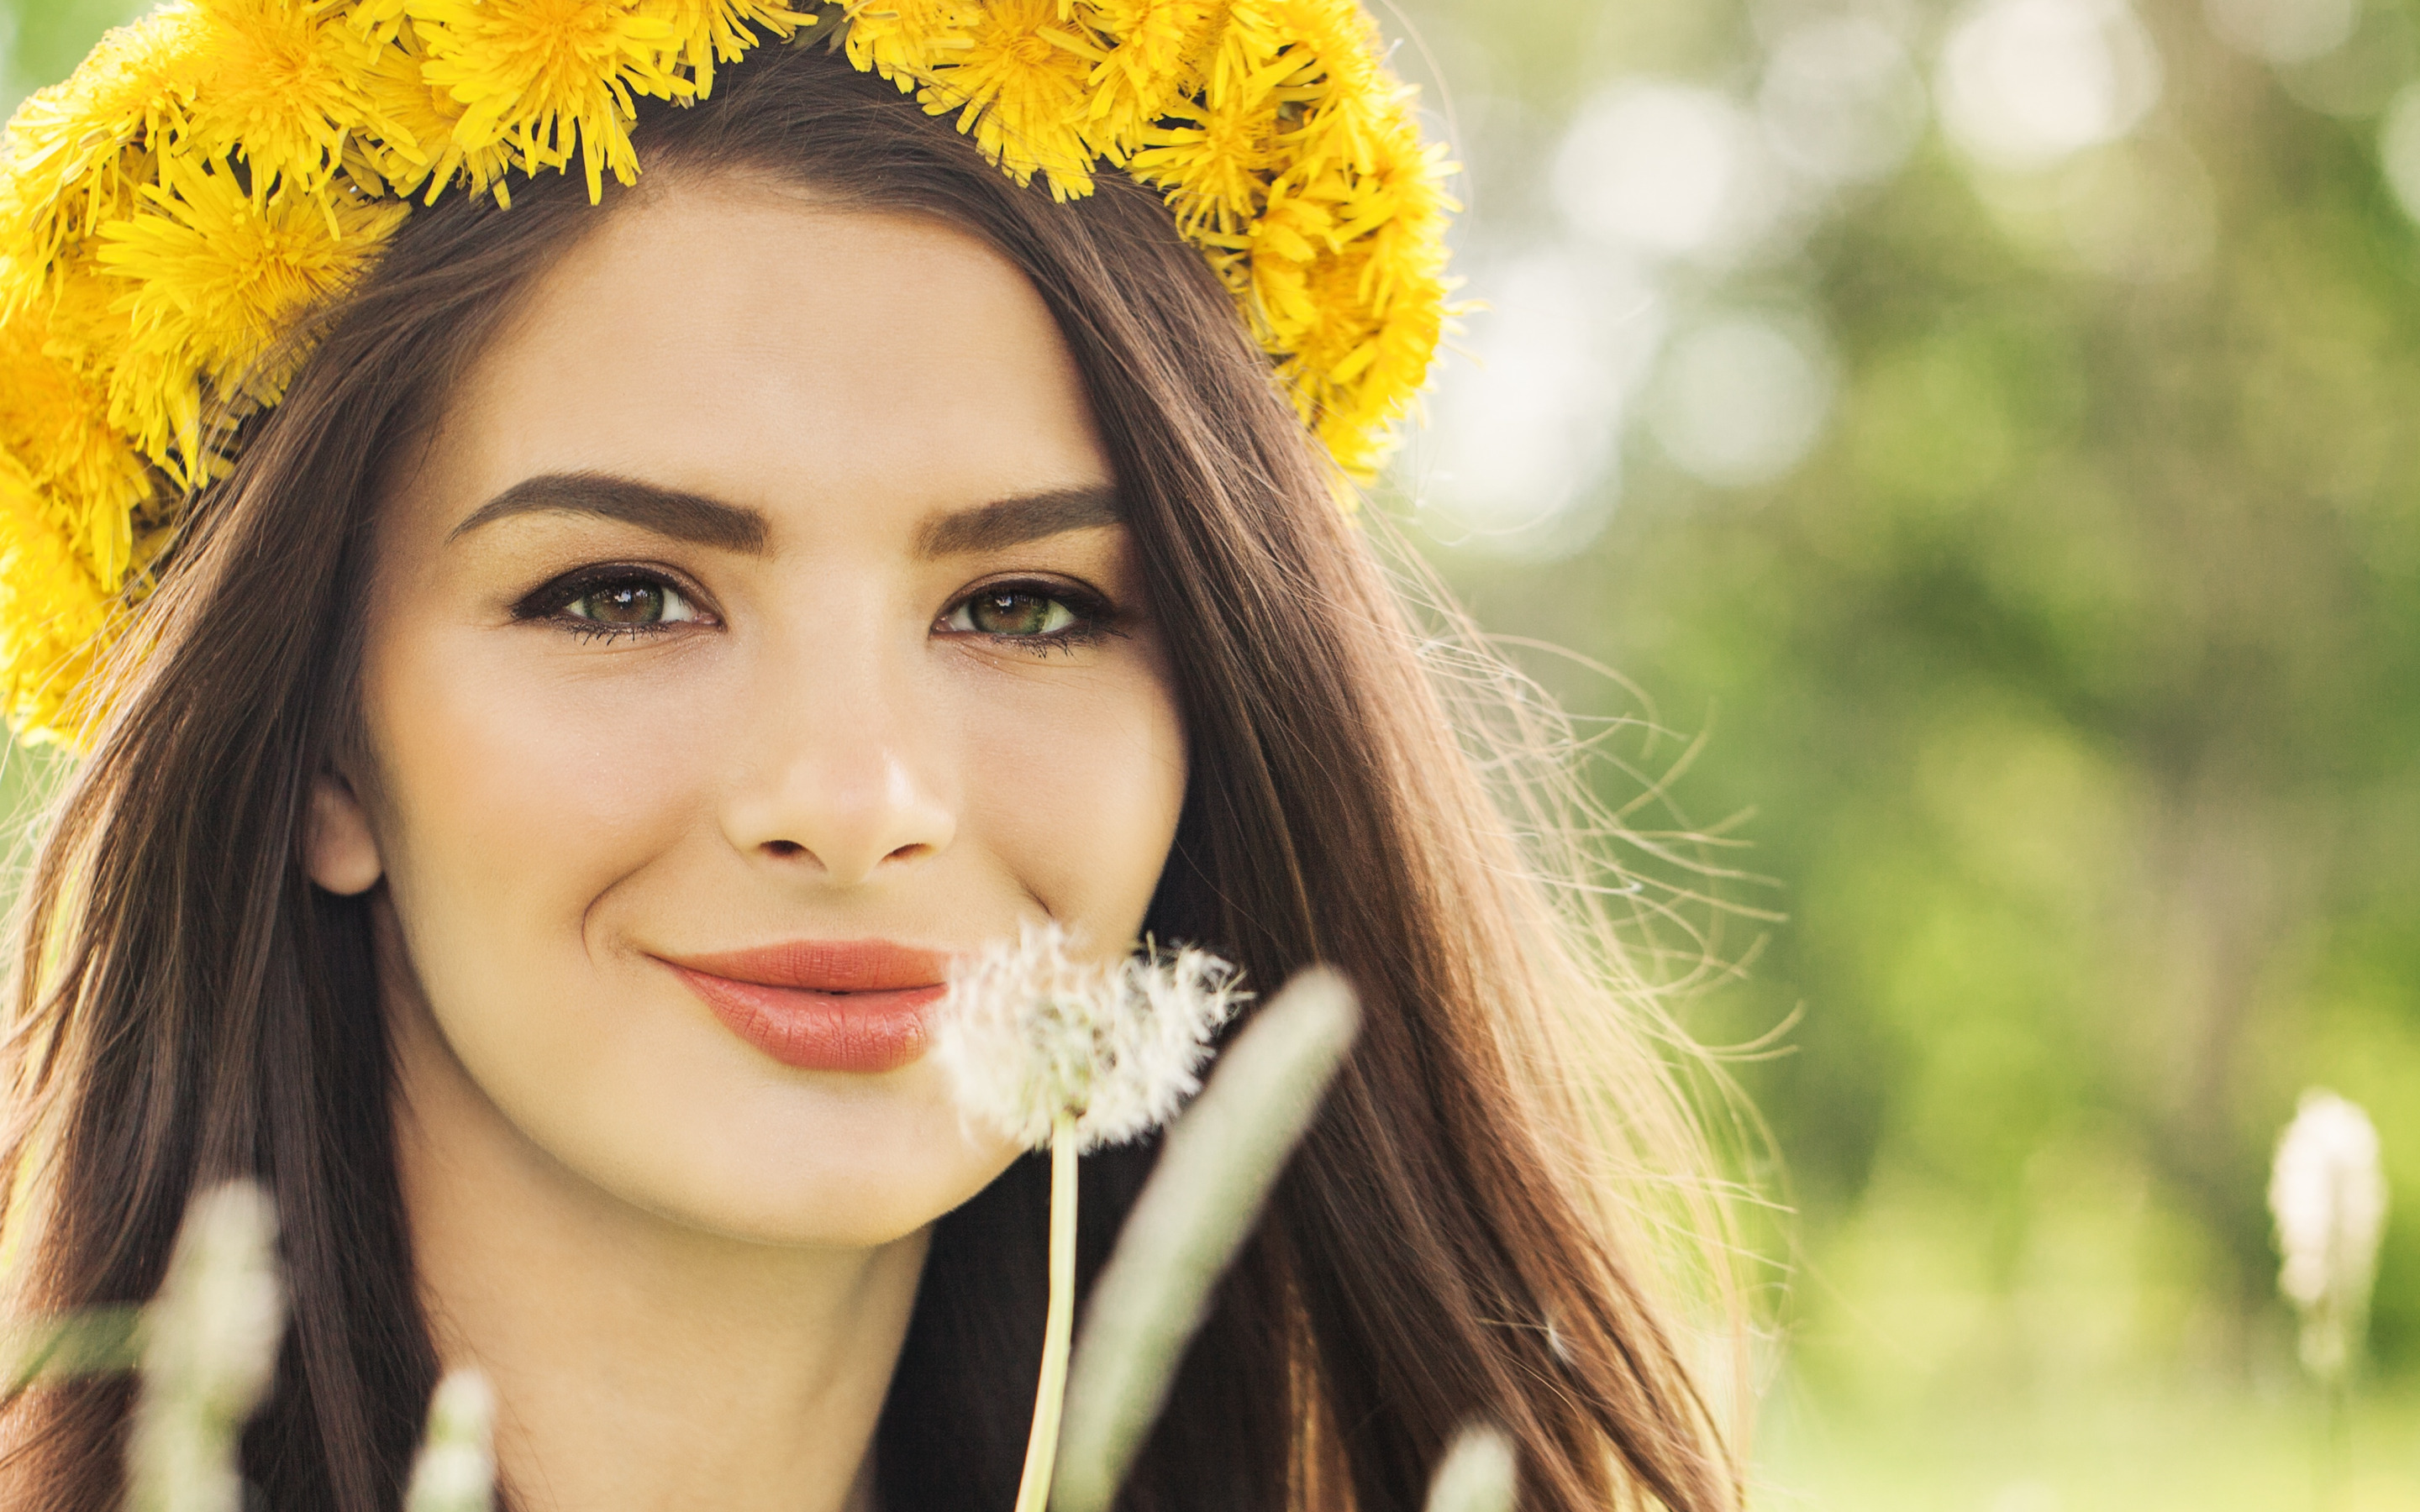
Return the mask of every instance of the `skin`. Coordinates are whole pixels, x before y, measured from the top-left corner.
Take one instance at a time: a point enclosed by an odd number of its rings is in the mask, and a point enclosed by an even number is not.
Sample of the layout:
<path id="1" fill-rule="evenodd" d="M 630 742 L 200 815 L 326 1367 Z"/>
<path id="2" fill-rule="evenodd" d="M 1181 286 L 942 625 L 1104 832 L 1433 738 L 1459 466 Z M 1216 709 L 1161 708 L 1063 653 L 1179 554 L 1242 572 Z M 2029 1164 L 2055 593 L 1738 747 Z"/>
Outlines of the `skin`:
<path id="1" fill-rule="evenodd" d="M 500 1395 L 499 1459 L 521 1506 L 537 1510 L 866 1508 L 868 1443 L 907 1323 L 932 1223 L 993 1180 L 1015 1152 L 963 1122 L 931 1057 L 877 1074 L 783 1066 L 727 1029 L 661 960 L 802 939 L 875 939 L 958 952 L 1047 917 L 1114 949 L 1137 933 L 1172 838 L 1186 777 L 1176 702 L 1129 537 L 1100 502 L 1112 481 L 1073 361 L 1038 294 L 996 253 L 940 224 L 830 208 L 779 183 L 653 178 L 546 276 L 451 400 L 424 455 L 382 499 L 364 675 L 368 753 L 317 791 L 309 861 L 319 886 L 374 896 L 400 1063 L 399 1162 L 425 1295 L 446 1363 L 485 1369 Z M 540 507 L 490 505 L 530 479 L 598 473 L 707 501 L 705 510 L 599 503 L 601 486 L 542 486 Z M 540 591 L 599 563 L 584 598 Z M 653 629 L 604 632 L 597 622 L 654 612 Z"/>

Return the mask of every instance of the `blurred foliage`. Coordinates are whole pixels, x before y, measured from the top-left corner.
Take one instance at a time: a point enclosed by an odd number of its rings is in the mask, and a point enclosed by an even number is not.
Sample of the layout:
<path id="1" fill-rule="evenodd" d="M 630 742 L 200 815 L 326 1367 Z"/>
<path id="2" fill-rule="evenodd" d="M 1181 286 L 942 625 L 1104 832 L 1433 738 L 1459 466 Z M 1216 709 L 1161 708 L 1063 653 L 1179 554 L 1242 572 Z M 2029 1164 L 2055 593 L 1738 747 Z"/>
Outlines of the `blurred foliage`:
<path id="1" fill-rule="evenodd" d="M 1781 1053 L 1736 1068 L 1771 1127 L 1802 1222 L 1786 1333 L 1794 1349 L 1785 1400 L 1912 1452 L 1843 1483 L 1876 1500 L 1915 1469 L 1926 1424 L 2090 1425 L 2119 1464 L 2133 1403 L 2174 1397 L 2204 1432 L 2144 1429 L 2133 1460 L 2173 1467 L 2171 1505 L 2278 1505 L 2279 1486 L 2201 1476 L 2264 1421 L 2290 1445 L 2300 1407 L 2263 1195 L 2271 1145 L 2304 1086 L 2327 1084 L 2367 1106 L 2381 1128 L 2395 1193 L 2371 1343 L 2387 1391 L 2420 1374 L 2420 235 L 2381 175 L 2378 113 L 2410 77 L 2410 17 L 2372 0 L 2356 58 L 2279 69 L 2220 43 L 2203 4 L 2149 0 L 2137 11 L 2164 69 L 2157 103 L 2123 139 L 2032 171 L 1986 168 L 1931 129 L 1894 176 L 1838 196 L 1807 232 L 1776 250 L 1662 274 L 1652 298 L 1675 310 L 1789 300 L 1825 327 L 1835 383 L 1824 434 L 1797 469 L 1761 486 L 1717 488 L 1690 476 L 1640 424 L 1570 511 L 1607 517 L 1586 545 L 1458 538 L 1448 569 L 1490 628 L 1571 646 L 1619 669 L 1660 703 L 1663 722 L 1712 737 L 1679 790 L 1701 821 L 1747 811 L 1748 865 L 1777 884 L 1741 899 L 1789 914 L 1742 979 L 1702 1005 L 1701 1034 L 1745 1043 L 1803 1010 Z M 1425 0 L 1405 18 L 1447 65 L 1475 209 L 1465 236 L 1473 277 L 1573 233 L 1550 182 L 1559 132 L 1611 81 L 1639 73 L 1752 98 L 1772 37 L 1817 7 L 1648 0 L 1522 7 L 1517 27 L 1486 0 Z M 2139 181 L 2119 180 L 2150 255 L 2122 272 L 2053 216 L 2118 153 L 2184 182 L 2184 213 Z M 1976 1453 L 1974 1479 L 1931 1478 L 1984 1506 L 2148 1505 L 2152 1498 L 2010 1480 L 1994 1503 Z M 1938 53 L 1960 9 L 1877 5 L 1939 97 Z M 2420 1461 L 2406 1414 L 2364 1495 L 2415 1505 Z M 1605 685 L 1547 663 L 1539 670 L 1575 706 L 1605 716 L 1637 712 Z M 2311 106 L 2324 74 L 2392 56 L 2400 71 Z M 1394 506 L 1427 520 L 1417 472 Z"/>
<path id="2" fill-rule="evenodd" d="M 1735 816 L 1766 887 L 1734 887 L 1740 903 L 1786 914 L 1746 969 L 1694 1011 L 1708 1039 L 1745 1043 L 1800 1013 L 1779 1048 L 1735 1068 L 1771 1130 L 1797 1224 L 1769 1445 L 1775 1483 L 1854 1507 L 2273 1506 L 2302 1499 L 2307 1398 L 2295 1376 L 2262 1194 L 2271 1145 L 2304 1086 L 2323 1083 L 2367 1105 L 2382 1134 L 2396 1199 L 2379 1284 L 2357 1502 L 2388 1507 L 2420 1497 L 2420 239 L 2380 162 L 2381 119 L 2420 66 L 2405 0 L 2367 0 L 2350 40 L 2290 65 L 2253 58 L 2212 28 L 2264 0 L 2142 0 L 2133 11 L 2157 69 L 2140 117 L 2038 162 L 1997 165 L 1945 131 L 1945 49 L 1978 10 L 1927 0 L 1404 0 L 1380 9 L 1466 168 L 1464 249 L 1478 350 L 1518 323 L 1510 270 L 1542 266 L 1610 310 L 1587 339 L 1628 357 L 1539 367 L 1516 346 L 1447 374 L 1438 420 L 1577 402 L 1571 477 L 1537 527 L 1489 533 L 1432 506 L 1452 479 L 1417 454 L 1378 504 L 1412 520 L 1490 628 L 1565 645 L 1622 670 L 1679 730 L 1711 736 L 1678 792 L 1702 823 Z M 1588 229 L 1558 154 L 1592 105 L 1644 79 L 1752 104 L 1794 28 L 1844 15 L 1883 29 L 1905 54 L 1917 115 L 1902 160 L 1795 201 L 1722 255 L 1637 255 Z M 1760 481 L 1707 484 L 1700 437 L 1754 415 L 1668 424 L 1681 332 L 1711 315 L 1781 310 L 1823 386 L 1803 458 Z M 57 78 L 119 7 L 109 0 L 0 0 L 13 16 L 12 89 Z M 1605 681 L 1550 661 L 1540 673 L 1583 714 L 1640 712 Z M 1478 455 L 1519 464 L 1525 446 L 1481 426 Z"/>

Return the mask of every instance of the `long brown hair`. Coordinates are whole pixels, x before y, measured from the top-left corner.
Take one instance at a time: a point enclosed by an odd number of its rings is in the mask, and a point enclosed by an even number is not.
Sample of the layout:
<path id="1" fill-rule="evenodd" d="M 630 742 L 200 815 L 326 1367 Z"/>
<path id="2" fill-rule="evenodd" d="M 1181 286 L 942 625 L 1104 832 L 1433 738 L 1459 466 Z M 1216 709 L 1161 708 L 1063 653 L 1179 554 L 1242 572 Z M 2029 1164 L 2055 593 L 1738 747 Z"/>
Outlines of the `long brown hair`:
<path id="1" fill-rule="evenodd" d="M 1653 1503 L 1683 1512 L 1733 1507 L 1739 1473 L 1690 1365 L 1687 1320 L 1667 1305 L 1654 1189 L 1685 1190 L 1696 1158 L 1643 984 L 1629 979 L 1585 887 L 1547 887 L 1539 869 L 1570 827 L 1552 793 L 1486 781 L 1435 662 L 1437 625 L 1416 625 L 1365 525 L 1340 511 L 1322 464 L 1222 287 L 1152 194 L 1113 175 L 1073 205 L 1014 187 L 947 124 L 812 48 L 768 48 L 693 108 L 651 110 L 636 132 L 654 173 L 752 172 L 803 180 L 830 204 L 939 217 L 1010 257 L 1047 301 L 1082 371 L 1171 646 L 1191 753 L 1191 789 L 1147 928 L 1225 953 L 1265 987 L 1315 960 L 1342 967 L 1365 998 L 1364 1038 L 1217 1305 L 1125 1495 L 1135 1512 L 1409 1509 L 1459 1424 L 1493 1419 L 1520 1445 L 1527 1504 L 1549 1512 Z M 310 783 L 357 734 L 355 679 L 375 483 L 422 440 L 443 395 L 528 283 L 599 219 L 573 177 L 523 185 L 507 211 L 464 194 L 411 217 L 371 276 L 304 334 L 318 345 L 281 407 L 252 424 L 235 473 L 197 500 L 116 675 L 112 712 L 60 799 L 21 908 L 6 1151 L 10 1310 L 23 1314 L 143 1299 L 157 1286 L 183 1204 L 201 1181 L 252 1174 L 277 1201 L 293 1317 L 273 1395 L 244 1441 L 247 1473 L 277 1512 L 393 1508 L 438 1365 L 415 1287 L 388 1124 L 393 1066 L 376 985 L 369 903 L 313 888 L 298 854 Z M 956 1512 L 1012 1501 L 1043 1320 L 1046 1182 L 1029 1161 L 940 1222 L 876 1446 L 878 1495 L 889 1512 Z M 115 1504 L 126 1384 L 47 1385 L 6 1405 L 0 1485 L 11 1508 L 93 1512 Z M 1148 1148 L 1094 1157 L 1083 1173 L 1087 1273 L 1101 1261 L 1153 1158 Z"/>

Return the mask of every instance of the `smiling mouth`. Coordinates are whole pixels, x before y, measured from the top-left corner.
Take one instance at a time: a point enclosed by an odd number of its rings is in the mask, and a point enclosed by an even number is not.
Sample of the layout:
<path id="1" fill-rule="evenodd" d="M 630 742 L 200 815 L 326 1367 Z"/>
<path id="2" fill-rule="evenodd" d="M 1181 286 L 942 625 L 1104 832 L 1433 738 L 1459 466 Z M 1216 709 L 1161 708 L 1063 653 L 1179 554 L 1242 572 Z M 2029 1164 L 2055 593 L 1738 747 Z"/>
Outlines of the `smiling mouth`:
<path id="1" fill-rule="evenodd" d="M 885 941 L 809 940 L 721 953 L 660 959 L 732 1032 L 770 1058 L 796 1069 L 869 1074 L 894 1071 L 920 1059 L 927 1046 L 926 1012 L 946 992 L 947 956 Z"/>

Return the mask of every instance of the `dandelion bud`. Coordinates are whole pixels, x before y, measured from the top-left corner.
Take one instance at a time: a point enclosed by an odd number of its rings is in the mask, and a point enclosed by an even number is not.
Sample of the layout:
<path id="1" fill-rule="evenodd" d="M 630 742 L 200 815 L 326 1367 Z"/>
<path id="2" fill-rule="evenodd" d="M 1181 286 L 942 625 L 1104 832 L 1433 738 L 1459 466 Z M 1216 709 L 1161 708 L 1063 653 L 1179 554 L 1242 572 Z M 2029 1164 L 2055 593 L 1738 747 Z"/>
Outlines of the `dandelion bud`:
<path id="1" fill-rule="evenodd" d="M 271 1384 L 284 1325 L 284 1297 L 274 1257 L 275 1219 L 270 1199 L 255 1183 L 235 1180 L 191 1200 L 161 1292 L 146 1312 L 147 1339 L 142 1354 L 142 1389 L 128 1444 L 131 1512 L 239 1512 L 244 1503 L 236 1450 L 242 1427 Z"/>
<path id="2" fill-rule="evenodd" d="M 2303 1094 L 2297 1115 L 2279 1138 L 2269 1193 L 2283 1262 L 2279 1288 L 2302 1316 L 2301 1355 L 2307 1368 L 2325 1382 L 2340 1381 L 2348 1368 L 2365 1322 L 2388 1200 L 2375 1127 L 2359 1106 L 2330 1092 L 2315 1089 Z"/>
<path id="3" fill-rule="evenodd" d="M 495 1466 L 492 1450 L 493 1394 L 482 1374 L 468 1369 L 450 1372 L 436 1388 L 423 1442 L 416 1458 L 404 1512 L 492 1512 Z"/>
<path id="4" fill-rule="evenodd" d="M 1072 1117 L 1079 1149 L 1129 1141 L 1165 1123 L 1199 1087 L 1212 1039 L 1240 1002 L 1233 966 L 1198 949 L 1143 954 L 1107 964 L 1071 959 L 1066 934 L 1054 925 L 1024 929 L 1015 946 L 999 941 L 954 970 L 936 1031 L 935 1050 L 968 1113 L 1029 1149 L 1048 1145 L 1059 1119 Z"/>

